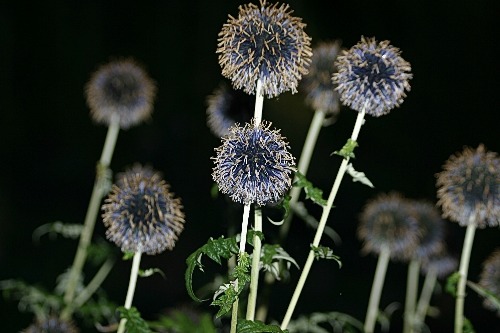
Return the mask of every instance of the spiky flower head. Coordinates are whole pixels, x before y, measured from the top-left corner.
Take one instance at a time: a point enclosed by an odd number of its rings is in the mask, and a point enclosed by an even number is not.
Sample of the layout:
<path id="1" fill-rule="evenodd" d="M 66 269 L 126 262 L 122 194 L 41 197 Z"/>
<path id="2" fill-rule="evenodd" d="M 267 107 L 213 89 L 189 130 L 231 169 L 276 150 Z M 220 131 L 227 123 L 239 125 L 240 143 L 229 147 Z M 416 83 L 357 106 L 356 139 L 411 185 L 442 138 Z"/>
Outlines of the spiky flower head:
<path id="1" fill-rule="evenodd" d="M 442 207 L 443 217 L 448 218 L 464 226 L 474 223 L 481 229 L 487 226 L 494 227 L 500 225 L 500 160 L 496 152 L 487 152 L 483 144 L 474 150 L 466 146 L 462 152 L 451 156 L 444 164 L 443 171 L 437 174 L 437 189 L 438 204 Z"/>
<path id="2" fill-rule="evenodd" d="M 448 254 L 443 250 L 436 254 L 431 256 L 426 259 L 422 261 L 422 265 L 421 268 L 422 272 L 426 274 L 433 270 L 438 278 L 445 278 L 455 271 L 458 266 L 458 260 L 454 257 Z"/>
<path id="3" fill-rule="evenodd" d="M 93 119 L 97 122 L 110 125 L 112 117 L 119 116 L 119 124 L 122 129 L 126 129 L 137 124 L 150 117 L 153 107 L 153 101 L 156 94 L 156 87 L 154 82 L 137 62 L 131 59 L 125 59 L 112 61 L 100 67 L 97 71 L 93 73 L 85 89 L 87 101 Z"/>
<path id="4" fill-rule="evenodd" d="M 481 272 L 480 277 L 479 285 L 488 291 L 492 294 L 497 298 L 500 299 L 500 248 L 494 251 L 483 263 Z M 490 300 L 486 298 L 483 302 L 484 307 L 497 312 L 497 315 L 500 316 L 500 309 Z"/>
<path id="5" fill-rule="evenodd" d="M 214 150 L 218 154 L 213 158 L 215 164 L 212 175 L 213 179 L 217 184 L 222 193 L 229 195 L 233 201 L 245 204 L 255 203 L 259 205 L 263 205 L 275 203 L 281 200 L 291 185 L 291 175 L 295 170 L 295 159 L 288 151 L 288 145 L 277 129 L 270 129 L 272 123 L 263 121 L 256 127 L 254 120 L 242 127 L 236 125 L 232 127 L 228 136 L 222 138 L 222 145 Z"/>
<path id="6" fill-rule="evenodd" d="M 441 217 L 439 212 L 435 205 L 427 201 L 421 200 L 410 200 L 409 203 L 415 212 L 415 216 L 419 226 L 420 234 L 419 240 L 417 246 L 412 254 L 412 258 L 422 260 L 442 251 L 444 247 L 444 221 Z"/>
<path id="7" fill-rule="evenodd" d="M 415 213 L 412 209 L 407 200 L 400 193 L 394 193 L 386 194 L 382 193 L 367 203 L 362 212 L 360 218 L 360 224 L 357 231 L 358 236 L 363 242 L 363 251 L 379 254 L 383 248 L 388 248 L 393 259 L 398 259 L 402 260 L 408 258 L 418 244 L 420 233 L 418 223 L 415 217 Z"/>
<path id="8" fill-rule="evenodd" d="M 276 4 L 268 6 L 265 0 L 261 0 L 260 7 L 250 3 L 239 7 L 239 13 L 237 19 L 231 15 L 219 34 L 217 51 L 220 65 L 222 69 L 222 75 L 230 79 L 236 89 L 242 89 L 249 94 L 255 94 L 256 86 L 258 78 L 262 81 L 263 94 L 269 97 L 274 97 L 286 91 L 296 92 L 299 80 L 307 71 L 311 58 L 310 38 L 304 31 L 305 25 L 300 18 L 292 16 L 293 11 L 285 4 L 280 5 Z"/>
<path id="9" fill-rule="evenodd" d="M 335 90 L 336 86 L 332 81 L 332 75 L 337 72 L 335 61 L 341 49 L 341 42 L 337 40 L 330 42 L 324 42 L 313 48 L 313 55 L 311 59 L 311 64 L 309 68 L 309 73 L 303 77 L 300 86 L 306 94 L 305 102 L 315 110 L 321 110 L 326 113 L 333 114 L 338 113 L 340 108 L 339 93 Z"/>
<path id="10" fill-rule="evenodd" d="M 20 332 L 23 333 L 78 333 L 79 331 L 74 325 L 71 321 L 60 320 L 57 316 L 50 316 L 49 318 L 38 320 L 27 328 Z"/>
<path id="11" fill-rule="evenodd" d="M 168 185 L 161 177 L 159 173 L 150 168 L 139 165 L 133 167 L 118 175 L 118 179 L 102 207 L 104 225 L 108 228 L 105 235 L 125 252 L 141 252 L 152 255 L 163 252 L 167 249 L 172 250 L 183 228 L 184 216 L 180 200 L 171 193 Z"/>
<path id="12" fill-rule="evenodd" d="M 207 99 L 208 109 L 207 107 L 208 125 L 213 134 L 219 137 L 229 134 L 229 129 L 237 123 L 245 123 L 250 121 L 254 113 L 255 99 L 240 90 L 235 90 L 225 84 L 221 84 Z"/>
<path id="13" fill-rule="evenodd" d="M 406 96 L 405 92 L 410 90 L 409 81 L 412 77 L 410 64 L 401 57 L 401 50 L 391 45 L 389 41 L 378 42 L 373 38 L 366 38 L 362 36 L 360 41 L 349 50 L 344 52 L 337 58 L 336 65 L 339 72 L 333 75 L 333 82 L 338 85 L 337 90 L 340 94 L 341 101 L 346 105 L 357 111 L 361 112 L 364 107 L 367 114 L 376 117 L 389 113 L 391 109 L 400 105 Z"/>

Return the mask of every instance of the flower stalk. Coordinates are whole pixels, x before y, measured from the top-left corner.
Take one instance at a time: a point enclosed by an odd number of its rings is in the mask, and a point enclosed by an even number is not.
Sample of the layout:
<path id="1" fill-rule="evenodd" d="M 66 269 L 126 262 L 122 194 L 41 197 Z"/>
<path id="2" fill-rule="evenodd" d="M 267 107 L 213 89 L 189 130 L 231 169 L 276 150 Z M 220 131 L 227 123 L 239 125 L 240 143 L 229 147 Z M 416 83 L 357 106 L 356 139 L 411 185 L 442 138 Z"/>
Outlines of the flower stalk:
<path id="1" fill-rule="evenodd" d="M 141 251 L 134 252 L 134 254 L 131 272 L 130 276 L 128 289 L 124 306 L 125 309 L 130 309 L 132 304 L 133 299 L 136 287 L 142 253 Z M 121 318 L 119 326 L 117 333 L 125 333 L 126 318 Z"/>

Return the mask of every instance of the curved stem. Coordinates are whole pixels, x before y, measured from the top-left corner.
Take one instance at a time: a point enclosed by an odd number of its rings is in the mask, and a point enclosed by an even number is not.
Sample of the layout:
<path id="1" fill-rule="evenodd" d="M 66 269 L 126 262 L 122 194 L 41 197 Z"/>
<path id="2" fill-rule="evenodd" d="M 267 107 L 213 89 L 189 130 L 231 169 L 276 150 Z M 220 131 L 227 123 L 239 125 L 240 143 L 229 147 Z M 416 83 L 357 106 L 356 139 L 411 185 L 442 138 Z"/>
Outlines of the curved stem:
<path id="1" fill-rule="evenodd" d="M 115 260 L 113 259 L 107 259 L 93 278 L 86 287 L 74 300 L 73 305 L 77 308 L 83 305 L 95 292 L 101 285 L 111 270 L 114 264 Z"/>
<path id="2" fill-rule="evenodd" d="M 403 333 L 410 333 L 414 332 L 415 314 L 416 301 L 417 295 L 419 276 L 420 267 L 420 263 L 417 259 L 412 259 L 409 264 L 408 268 L 407 281 L 406 295 L 405 300 L 405 305 L 404 320 Z"/>
<path id="3" fill-rule="evenodd" d="M 255 320 L 255 312 L 257 296 L 258 285 L 259 279 L 259 268 L 261 253 L 261 239 L 256 234 L 253 238 L 254 247 L 253 252 L 251 271 L 251 277 L 249 293 L 247 304 L 246 320 Z M 262 232 L 262 212 L 260 207 L 255 207 L 255 219 L 254 223 L 255 231 Z"/>
<path id="4" fill-rule="evenodd" d="M 124 306 L 125 309 L 131 309 L 132 301 L 134 296 L 136 285 L 140 264 L 142 252 L 138 250 L 134 255 L 133 260 L 129 283 L 128 289 Z M 122 318 L 120 322 L 119 327 L 117 333 L 123 333 L 125 330 L 126 319 Z"/>
<path id="5" fill-rule="evenodd" d="M 416 311 L 415 321 L 416 325 L 420 326 L 424 323 L 427 312 L 430 302 L 435 286 L 437 275 L 436 268 L 430 267 L 425 277 L 424 283 L 422 289 L 421 295 L 419 299 Z"/>

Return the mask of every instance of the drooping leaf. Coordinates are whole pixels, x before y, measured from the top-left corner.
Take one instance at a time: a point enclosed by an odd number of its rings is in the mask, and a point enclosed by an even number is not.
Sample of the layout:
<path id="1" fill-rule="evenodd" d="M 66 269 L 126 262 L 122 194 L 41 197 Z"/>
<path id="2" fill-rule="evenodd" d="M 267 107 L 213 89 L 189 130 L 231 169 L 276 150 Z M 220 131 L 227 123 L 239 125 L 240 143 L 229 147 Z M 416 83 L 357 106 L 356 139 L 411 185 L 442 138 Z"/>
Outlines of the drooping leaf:
<path id="1" fill-rule="evenodd" d="M 163 277 L 165 279 L 166 277 L 164 273 L 161 269 L 157 268 L 152 268 L 144 270 L 140 269 L 137 274 L 141 277 L 147 277 L 151 276 L 156 273 L 157 273 Z"/>
<path id="2" fill-rule="evenodd" d="M 284 268 L 289 269 L 292 264 L 299 268 L 297 263 L 281 246 L 277 244 L 273 245 L 269 244 L 264 244 L 262 248 L 260 266 L 263 270 L 268 272 L 272 274 L 276 280 L 280 280 L 283 272 L 282 271 Z"/>
<path id="3" fill-rule="evenodd" d="M 267 325 L 260 321 L 252 321 L 243 319 L 239 319 L 237 325 L 237 333 L 288 333 L 288 330 L 281 330 L 280 326 L 274 325 Z"/>
<path id="4" fill-rule="evenodd" d="M 297 179 L 293 186 L 299 187 L 303 187 L 307 199 L 310 199 L 315 203 L 319 205 L 324 206 L 327 204 L 327 200 L 326 200 L 322 197 L 323 193 L 321 189 L 314 187 L 312 183 L 309 181 L 307 179 L 304 175 L 299 172 L 296 172 L 295 176 Z"/>
<path id="5" fill-rule="evenodd" d="M 332 153 L 343 157 L 344 159 L 353 158 L 355 157 L 354 150 L 358 145 L 358 143 L 350 138 L 349 138 L 346 143 L 342 148 L 340 151 L 334 151 L 334 153 Z"/>
<path id="6" fill-rule="evenodd" d="M 352 165 L 352 163 L 349 163 L 347 166 L 347 173 L 353 178 L 353 182 L 360 182 L 365 185 L 370 186 L 368 187 L 374 188 L 374 187 L 373 183 L 369 180 L 363 172 L 360 172 L 356 171 Z"/>
<path id="7" fill-rule="evenodd" d="M 339 256 L 338 256 L 334 254 L 332 249 L 328 247 L 323 246 L 319 246 L 317 247 L 311 244 L 311 249 L 314 253 L 315 257 L 317 260 L 322 259 L 332 259 L 336 261 L 339 265 L 340 269 L 342 267 L 342 263 Z"/>
<path id="8" fill-rule="evenodd" d="M 120 313 L 121 318 L 127 319 L 125 326 L 127 333 L 154 333 L 150 329 L 146 321 L 142 318 L 140 313 L 135 307 L 131 307 L 129 310 L 124 307 L 119 307 L 117 309 Z"/>

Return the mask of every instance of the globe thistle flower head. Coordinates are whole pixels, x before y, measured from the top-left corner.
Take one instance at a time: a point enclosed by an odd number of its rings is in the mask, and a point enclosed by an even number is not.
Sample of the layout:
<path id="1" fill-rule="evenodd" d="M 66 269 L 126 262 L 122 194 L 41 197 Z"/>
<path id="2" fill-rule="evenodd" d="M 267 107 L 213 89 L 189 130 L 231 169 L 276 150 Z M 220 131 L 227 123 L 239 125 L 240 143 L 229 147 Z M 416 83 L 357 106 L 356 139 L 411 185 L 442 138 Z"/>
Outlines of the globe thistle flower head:
<path id="1" fill-rule="evenodd" d="M 107 229 L 106 234 L 107 238 L 115 243 L 124 252 L 140 252 L 153 255 L 174 247 L 179 235 L 183 229 L 184 217 L 180 200 L 171 193 L 168 184 L 162 179 L 160 174 L 150 168 L 137 165 L 118 176 L 118 181 L 113 187 L 103 206 L 103 221 Z"/>
<path id="2" fill-rule="evenodd" d="M 313 54 L 311 59 L 311 63 L 308 74 L 304 76 L 300 84 L 301 89 L 306 95 L 305 101 L 309 106 L 315 110 L 321 110 L 326 113 L 330 114 L 334 114 L 338 113 L 340 108 L 339 95 L 335 88 L 336 88 L 331 79 L 333 74 L 337 72 L 335 64 L 335 60 L 340 51 L 341 42 L 337 40 L 332 42 L 325 42 L 321 43 L 313 49 Z"/>
<path id="3" fill-rule="evenodd" d="M 258 78 L 262 81 L 262 93 L 269 97 L 274 97 L 286 91 L 296 92 L 299 80 L 307 71 L 311 58 L 310 38 L 304 31 L 305 25 L 300 18 L 292 16 L 293 11 L 285 4 L 280 5 L 276 4 L 268 6 L 265 0 L 261 0 L 260 7 L 250 3 L 239 7 L 238 17 L 230 17 L 219 34 L 217 51 L 220 65 L 222 69 L 222 75 L 230 79 L 236 89 L 242 89 L 249 94 L 255 94 L 256 86 Z"/>
<path id="4" fill-rule="evenodd" d="M 397 193 L 392 193 L 388 194 L 381 194 L 367 203 L 362 212 L 360 218 L 360 224 L 357 231 L 358 236 L 363 242 L 363 252 L 372 252 L 379 255 L 384 247 L 390 249 L 391 258 L 402 260 L 408 258 L 418 244 L 420 233 L 419 227 L 415 217 L 415 214 L 408 202 L 403 196 Z"/>
<path id="5" fill-rule="evenodd" d="M 474 223 L 481 229 L 487 226 L 494 227 L 500 225 L 500 160 L 497 154 L 493 152 L 487 152 L 483 144 L 474 150 L 466 146 L 462 152 L 452 156 L 446 161 L 441 172 L 437 176 L 437 189 L 438 204 L 442 207 L 443 217 L 448 218 L 464 226 Z"/>
<path id="6" fill-rule="evenodd" d="M 100 67 L 91 77 L 85 88 L 87 101 L 92 117 L 96 122 L 110 125 L 111 119 L 117 115 L 119 119 L 120 128 L 125 129 L 137 124 L 151 116 L 154 98 L 156 94 L 156 87 L 154 82 L 140 66 L 134 61 L 130 59 L 113 61 Z"/>
<path id="7" fill-rule="evenodd" d="M 500 249 L 496 249 L 484 262 L 481 270 L 479 285 L 494 295 L 495 297 L 500 298 Z M 496 311 L 497 315 L 500 316 L 500 309 L 496 306 L 488 299 L 483 300 L 483 306 L 491 310 Z"/>
<path id="8" fill-rule="evenodd" d="M 74 325 L 71 321 L 60 320 L 57 316 L 50 316 L 50 317 L 42 320 L 38 320 L 27 328 L 20 332 L 23 333 L 78 333 L 79 331 Z"/>
<path id="9" fill-rule="evenodd" d="M 373 38 L 362 37 L 360 41 L 349 50 L 337 57 L 336 65 L 339 71 L 332 76 L 333 82 L 338 85 L 337 90 L 339 92 L 341 101 L 346 105 L 359 112 L 364 108 L 367 114 L 376 117 L 389 113 L 391 109 L 400 105 L 406 95 L 405 91 L 410 91 L 409 81 L 412 77 L 410 64 L 400 56 L 401 50 L 391 45 L 389 41 L 378 42 Z"/>
<path id="10" fill-rule="evenodd" d="M 221 137 L 229 134 L 229 129 L 237 123 L 245 123 L 250 121 L 254 113 L 255 99 L 240 90 L 235 90 L 225 84 L 221 84 L 217 90 L 211 95 L 207 99 L 208 108 L 207 109 L 208 120 L 207 122 L 210 129 L 215 136 Z"/>
<path id="11" fill-rule="evenodd" d="M 412 254 L 412 258 L 414 258 L 422 260 L 442 251 L 444 247 L 443 236 L 444 238 L 444 221 L 441 217 L 439 212 L 436 207 L 432 203 L 425 201 L 419 201 L 411 200 L 409 203 L 411 204 L 412 208 L 415 212 L 416 219 L 418 223 L 420 232 L 420 238 L 417 246 Z"/>
<path id="12" fill-rule="evenodd" d="M 443 250 L 438 253 L 431 256 L 422 261 L 421 272 L 427 274 L 431 269 L 435 272 L 437 277 L 442 279 L 447 277 L 457 269 L 458 265 L 458 260 L 454 257 L 448 254 Z"/>
<path id="13" fill-rule="evenodd" d="M 291 186 L 291 174 L 296 171 L 294 158 L 288 151 L 288 145 L 284 140 L 279 131 L 270 129 L 271 123 L 263 121 L 257 127 L 253 121 L 242 126 L 235 125 L 228 136 L 222 138 L 222 145 L 216 149 L 216 154 L 212 176 L 222 193 L 229 195 L 233 201 L 245 204 L 255 203 L 261 205 L 276 203 L 281 199 Z"/>

